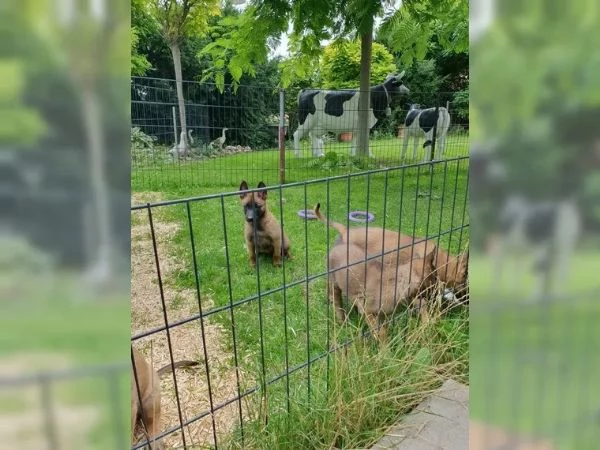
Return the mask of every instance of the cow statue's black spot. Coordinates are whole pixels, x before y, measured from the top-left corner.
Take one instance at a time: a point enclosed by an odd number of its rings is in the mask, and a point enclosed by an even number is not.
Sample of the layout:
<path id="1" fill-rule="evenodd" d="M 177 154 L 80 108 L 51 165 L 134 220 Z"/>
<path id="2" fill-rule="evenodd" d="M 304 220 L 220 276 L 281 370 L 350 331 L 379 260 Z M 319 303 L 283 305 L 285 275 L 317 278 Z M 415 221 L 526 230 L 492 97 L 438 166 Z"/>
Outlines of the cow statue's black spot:
<path id="1" fill-rule="evenodd" d="M 525 223 L 525 233 L 530 242 L 536 244 L 551 238 L 557 222 L 558 216 L 558 211 L 556 205 L 549 203 L 545 203 L 540 205 L 536 205 L 531 208 Z"/>
<path id="2" fill-rule="evenodd" d="M 424 131 L 422 132 L 427 133 L 433 128 L 439 117 L 439 111 L 436 112 L 436 108 L 430 108 L 422 110 L 418 108 L 414 108 L 409 111 L 405 119 L 405 127 L 409 127 L 414 121 L 419 116 L 419 127 Z M 434 143 L 430 140 L 426 140 L 423 144 L 422 148 L 426 148 Z"/>
<path id="3" fill-rule="evenodd" d="M 499 221 L 499 227 L 500 231 L 506 234 L 510 232 L 521 223 L 522 223 L 525 236 L 531 243 L 538 244 L 551 238 L 556 225 L 558 212 L 555 204 L 549 203 L 542 203 L 537 205 L 533 204 L 521 209 L 504 214 Z"/>
<path id="4" fill-rule="evenodd" d="M 347 91 L 330 91 L 325 94 L 325 105 L 324 110 L 325 114 L 336 117 L 340 117 L 344 114 L 344 109 L 343 107 L 344 103 L 348 101 L 358 93 L 354 90 L 349 90 Z"/>
<path id="5" fill-rule="evenodd" d="M 418 109 L 411 109 L 407 114 L 405 121 L 405 127 L 407 127 L 408 128 L 414 121 L 420 112 L 420 110 Z"/>
<path id="6" fill-rule="evenodd" d="M 316 108 L 314 102 L 314 97 L 321 91 L 313 89 L 308 90 L 304 90 L 299 93 L 298 102 L 298 115 L 299 125 L 303 124 L 309 114 L 315 114 Z"/>
<path id="7" fill-rule="evenodd" d="M 436 110 L 432 108 L 423 110 L 419 118 L 419 125 L 422 130 L 426 133 L 431 130 L 438 119 L 439 113 L 436 113 Z"/>
<path id="8" fill-rule="evenodd" d="M 370 100 L 370 107 L 372 108 L 374 116 L 376 117 L 378 121 L 383 119 L 387 116 L 386 111 L 389 106 L 390 108 L 391 98 L 389 92 L 386 92 L 386 89 L 383 84 L 375 86 L 371 89 Z"/>

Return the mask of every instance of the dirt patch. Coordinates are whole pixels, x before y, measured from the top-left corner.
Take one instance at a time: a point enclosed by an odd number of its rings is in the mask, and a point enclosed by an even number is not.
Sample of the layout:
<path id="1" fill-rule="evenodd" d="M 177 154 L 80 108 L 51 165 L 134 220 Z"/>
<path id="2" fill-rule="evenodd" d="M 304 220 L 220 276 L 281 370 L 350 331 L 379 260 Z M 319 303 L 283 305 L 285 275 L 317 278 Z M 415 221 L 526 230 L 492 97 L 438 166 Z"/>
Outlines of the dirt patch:
<path id="1" fill-rule="evenodd" d="M 189 359 L 201 361 L 199 368 L 177 369 L 174 375 L 165 375 L 161 381 L 162 395 L 162 430 L 180 426 L 179 409 L 184 423 L 210 411 L 209 380 L 213 406 L 217 406 L 238 396 L 236 372 L 233 355 L 227 344 L 231 339 L 230 334 L 219 325 L 205 318 L 202 323 L 196 320 L 169 329 L 171 348 L 174 360 Z M 131 315 L 133 335 L 159 327 L 165 324 L 152 239 L 146 210 L 133 211 L 134 217 L 131 233 Z M 180 229 L 181 224 L 167 221 L 164 210 L 155 207 L 152 212 L 167 320 L 169 324 L 199 315 L 199 303 L 195 289 L 183 289 L 175 287 L 171 280 L 177 270 L 190 262 L 178 260 L 169 244 Z M 233 403 L 184 427 L 187 448 L 209 447 L 213 444 L 213 419 L 217 436 L 229 434 L 239 422 L 238 402 Z M 138 340 L 134 344 L 156 369 L 170 363 L 170 353 L 167 332 L 162 331 L 145 338 Z M 132 205 L 159 201 L 161 195 L 157 193 L 132 194 Z M 164 438 L 167 448 L 181 448 L 183 444 L 182 434 L 179 430 Z M 200 300 L 204 312 L 213 305 L 212 299 L 203 293 Z M 178 390 L 179 406 L 175 388 L 175 381 Z M 205 351 L 209 360 L 205 362 Z"/>

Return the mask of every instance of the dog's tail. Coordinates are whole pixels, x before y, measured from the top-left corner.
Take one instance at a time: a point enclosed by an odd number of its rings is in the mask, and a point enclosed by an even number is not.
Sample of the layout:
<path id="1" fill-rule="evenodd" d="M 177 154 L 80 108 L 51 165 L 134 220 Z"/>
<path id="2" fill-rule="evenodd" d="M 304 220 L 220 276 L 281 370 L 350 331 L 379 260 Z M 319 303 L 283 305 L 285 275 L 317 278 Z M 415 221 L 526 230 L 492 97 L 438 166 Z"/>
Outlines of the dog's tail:
<path id="1" fill-rule="evenodd" d="M 157 371 L 159 378 L 171 372 L 175 369 L 185 367 L 191 367 L 199 365 L 199 361 L 184 360 L 175 362 L 174 364 L 168 364 L 162 367 Z"/>
<path id="2" fill-rule="evenodd" d="M 320 213 L 320 203 L 317 204 L 314 210 L 316 217 L 326 225 L 330 226 L 340 233 L 340 238 L 343 243 L 344 237 L 347 232 L 347 227 L 340 223 L 330 221 Z"/>

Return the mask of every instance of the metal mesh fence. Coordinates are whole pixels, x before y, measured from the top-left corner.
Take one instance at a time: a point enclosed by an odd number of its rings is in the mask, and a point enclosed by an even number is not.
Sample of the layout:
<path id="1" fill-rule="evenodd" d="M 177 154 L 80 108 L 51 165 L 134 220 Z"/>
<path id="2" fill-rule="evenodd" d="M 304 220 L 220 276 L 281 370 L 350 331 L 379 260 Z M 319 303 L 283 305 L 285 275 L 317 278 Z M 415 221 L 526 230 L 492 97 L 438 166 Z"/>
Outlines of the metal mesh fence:
<path id="1" fill-rule="evenodd" d="M 330 106 L 324 106 L 323 126 L 330 129 L 342 115 L 345 130 L 315 130 L 299 142 L 298 152 L 295 151 L 293 134 L 298 128 L 298 97 L 296 92 L 281 91 L 265 85 L 241 86 L 236 90 L 227 85 L 221 94 L 214 84 L 188 81 L 183 82 L 187 128 L 191 131 L 189 153 L 183 158 L 176 157 L 181 132 L 174 80 L 133 77 L 131 86 L 132 146 L 132 186 L 136 189 L 152 190 L 172 186 L 197 186 L 234 185 L 242 178 L 252 179 L 259 175 L 268 183 L 294 182 L 366 170 L 382 168 L 431 159 L 431 146 L 425 148 L 427 125 L 407 138 L 408 151 L 401 157 L 406 133 L 404 122 L 411 104 L 416 103 L 425 109 L 439 107 L 448 109 L 450 121 L 446 137 L 439 132 L 435 133 L 436 160 L 468 155 L 468 108 L 454 100 L 453 92 L 425 93 L 414 92 L 394 100 L 390 115 L 379 119 L 370 132 L 368 158 L 358 157 L 352 153 L 352 140 L 357 137 L 356 120 L 358 112 L 354 101 L 345 102 L 340 112 L 330 112 Z"/>
<path id="2" fill-rule="evenodd" d="M 450 259 L 458 264 L 469 239 L 467 202 L 468 158 L 460 157 L 435 162 L 380 169 L 256 189 L 256 177 L 250 179 L 250 190 L 206 195 L 196 198 L 140 204 L 132 207 L 132 343 L 155 369 L 182 360 L 194 360 L 200 365 L 192 370 L 176 369 L 162 380 L 163 426 L 157 435 L 171 446 L 204 447 L 250 446 L 258 432 L 263 438 L 284 435 L 294 414 L 328 410 L 332 396 L 339 395 L 339 371 L 364 338 L 369 355 L 378 354 L 369 335 L 380 327 L 369 328 L 367 315 L 350 315 L 345 326 L 337 321 L 330 302 L 332 274 L 353 266 L 367 270 L 394 259 L 396 292 L 386 297 L 404 304 L 382 322 L 396 348 L 406 352 L 416 338 L 416 355 L 424 355 L 414 331 L 424 319 L 416 311 L 426 311 L 441 298 L 439 279 L 449 276 Z M 405 388 L 406 405 L 413 405 L 427 388 L 439 381 L 436 370 L 459 379 L 468 377 L 468 313 L 463 305 L 450 302 L 429 326 L 427 336 L 432 347 L 431 372 L 415 372 L 420 388 Z M 317 220 L 308 220 L 303 217 L 318 202 L 324 215 L 351 228 L 359 210 L 371 214 L 373 221 L 355 226 L 368 233 L 381 227 L 404 236 L 410 243 L 398 242 L 392 250 L 379 243 L 379 252 L 364 252 L 359 259 L 336 268 L 327 256 L 338 233 Z M 255 268 L 249 262 L 244 234 L 248 199 L 263 198 L 290 241 L 290 258 L 282 258 L 281 267 L 274 266 L 270 257 L 259 256 Z M 397 285 L 400 279 L 423 287 L 426 276 L 412 265 L 426 256 L 425 242 L 437 246 L 431 286 L 419 296 L 419 305 L 407 303 L 409 296 Z M 387 289 L 381 272 L 374 278 L 378 290 Z M 265 230 L 253 222 L 254 240 Z M 293 445 L 312 445 L 306 435 Z M 400 263 L 398 247 L 410 256 Z M 385 379 L 387 384 L 398 378 L 388 374 Z M 384 371 L 395 366 L 386 362 Z"/>

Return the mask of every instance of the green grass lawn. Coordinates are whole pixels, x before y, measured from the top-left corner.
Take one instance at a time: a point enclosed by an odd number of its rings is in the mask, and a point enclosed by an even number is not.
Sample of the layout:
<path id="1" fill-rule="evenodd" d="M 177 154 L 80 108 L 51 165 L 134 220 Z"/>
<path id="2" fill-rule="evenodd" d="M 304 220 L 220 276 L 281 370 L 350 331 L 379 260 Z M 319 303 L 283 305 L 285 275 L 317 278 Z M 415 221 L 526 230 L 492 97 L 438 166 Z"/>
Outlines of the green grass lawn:
<path id="1" fill-rule="evenodd" d="M 194 239 L 201 296 L 215 310 L 233 304 L 234 329 L 231 310 L 225 308 L 207 319 L 222 324 L 227 331 L 229 349 L 233 351 L 233 337 L 239 360 L 256 382 L 272 380 L 324 354 L 334 345 L 357 337 L 360 326 L 357 316 L 342 330 L 335 324 L 327 301 L 325 277 L 327 252 L 335 237 L 334 229 L 327 231 L 321 222 L 301 220 L 296 211 L 321 203 L 323 211 L 336 221 L 346 222 L 348 211 L 368 209 L 376 218 L 371 224 L 421 236 L 433 236 L 454 229 L 440 238 L 440 245 L 454 253 L 467 246 L 468 234 L 466 204 L 467 161 L 439 163 L 432 173 L 424 166 L 325 180 L 332 170 L 314 164 L 310 170 L 311 183 L 273 188 L 269 193 L 268 202 L 270 209 L 283 224 L 291 243 L 292 260 L 285 261 L 284 268 L 274 268 L 268 258 L 259 259 L 258 271 L 249 266 L 242 233 L 244 219 L 238 195 L 228 195 L 189 203 L 191 233 L 185 203 L 161 207 L 161 217 L 181 225 L 170 250 L 183 264 L 167 282 L 181 289 L 195 288 L 195 277 L 190 237 Z M 372 345 L 356 355 L 362 365 L 343 358 L 344 352 L 330 358 L 323 358 L 269 385 L 267 392 L 269 424 L 266 429 L 257 422 L 244 431 L 251 442 L 252 429 L 259 436 L 271 435 L 271 439 L 257 440 L 254 445 L 263 448 L 306 448 L 318 445 L 366 446 L 383 427 L 394 422 L 417 398 L 403 394 L 407 385 L 394 378 L 388 367 L 399 369 L 402 361 L 412 361 L 427 354 L 417 377 L 409 369 L 413 394 L 422 395 L 442 373 L 465 379 L 468 369 L 468 338 L 467 315 L 464 311 L 442 319 L 426 333 L 421 330 L 416 335 L 406 332 L 374 362 L 378 353 Z M 204 187 L 183 182 L 178 186 L 160 166 L 152 172 L 154 186 L 159 188 L 164 199 L 179 199 L 237 190 L 242 177 L 255 187 L 260 180 L 273 184 L 269 174 L 277 172 L 276 152 L 262 152 L 264 168 L 247 168 L 245 154 L 189 165 L 190 170 L 210 170 L 220 180 L 217 167 L 227 167 L 227 181 Z M 355 422 L 345 423 L 338 437 L 326 432 L 310 435 L 317 422 L 330 420 L 340 426 L 339 418 L 330 407 L 351 404 L 352 393 L 361 392 L 368 405 L 359 417 L 347 417 Z M 358 383 L 341 384 L 334 402 L 328 393 L 339 371 Z M 378 409 L 376 399 L 382 404 L 386 391 L 394 399 L 388 408 Z M 141 173 L 132 173 L 133 189 L 142 190 Z M 294 416 L 304 425 L 290 434 L 288 426 Z M 315 160 L 298 158 L 305 168 Z M 398 329 L 413 323 L 402 317 Z M 288 167 L 288 178 L 301 177 Z M 254 398 L 254 410 L 263 404 Z M 376 364 L 369 380 L 370 363 Z"/>
<path id="2" fill-rule="evenodd" d="M 166 149 L 158 148 L 154 156 L 132 161 L 132 187 L 133 191 L 152 190 L 172 192 L 182 186 L 209 187 L 237 186 L 241 177 L 252 180 L 260 177 L 268 184 L 277 184 L 279 180 L 279 151 L 275 149 L 260 150 L 211 159 L 178 162 L 167 157 Z M 326 144 L 325 151 L 339 155 L 339 162 L 327 161 L 321 164 L 312 157 L 308 140 L 301 141 L 301 156 L 295 157 L 291 142 L 286 143 L 285 164 L 285 179 L 287 183 L 343 174 L 362 170 L 366 168 L 393 167 L 401 165 L 400 159 L 402 140 L 395 138 L 384 138 L 371 141 L 371 161 L 349 164 L 350 143 L 332 142 Z M 468 136 L 461 134 L 449 135 L 445 154 L 446 158 L 468 155 Z M 421 161 L 425 155 L 421 144 L 425 139 L 420 139 L 416 161 Z M 406 163 L 412 163 L 412 141 L 408 146 Z"/>
<path id="3" fill-rule="evenodd" d="M 475 417 L 517 431 L 551 437 L 561 450 L 590 449 L 596 448 L 600 433 L 598 418 L 600 391 L 597 381 L 600 377 L 600 335 L 597 324 L 600 317 L 600 304 L 595 293 L 598 286 L 596 271 L 600 261 L 600 254 L 588 251 L 580 251 L 574 255 L 567 299 L 548 304 L 524 304 L 521 299 L 528 294 L 531 281 L 527 279 L 523 290 L 493 293 L 490 288 L 493 284 L 492 264 L 489 259 L 472 255 L 470 265 L 471 304 L 470 347 L 470 382 L 471 414 Z"/>

